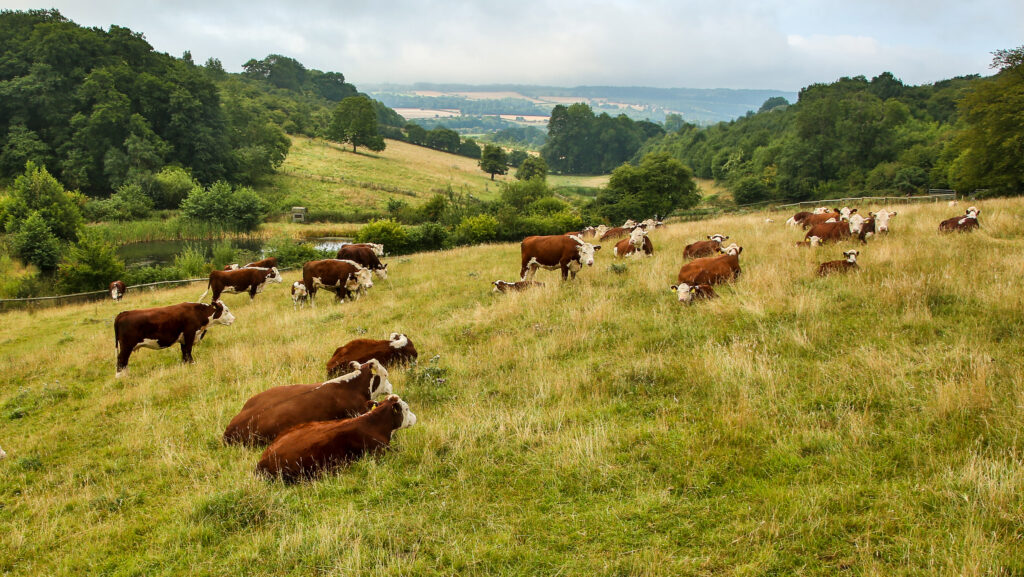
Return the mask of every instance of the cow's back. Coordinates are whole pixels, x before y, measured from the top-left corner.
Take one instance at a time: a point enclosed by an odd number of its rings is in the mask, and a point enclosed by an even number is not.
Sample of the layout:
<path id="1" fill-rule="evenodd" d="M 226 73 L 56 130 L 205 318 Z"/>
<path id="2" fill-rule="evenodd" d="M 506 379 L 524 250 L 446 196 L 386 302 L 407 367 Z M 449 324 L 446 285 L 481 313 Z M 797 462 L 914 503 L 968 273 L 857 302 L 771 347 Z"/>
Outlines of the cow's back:
<path id="1" fill-rule="evenodd" d="M 822 242 L 835 241 L 851 237 L 849 223 L 844 221 L 839 222 L 825 222 L 813 225 L 805 235 L 805 239 L 809 239 L 813 236 L 817 236 Z"/>
<path id="2" fill-rule="evenodd" d="M 553 266 L 559 264 L 568 249 L 579 245 L 572 237 L 561 235 L 553 235 L 551 236 L 533 236 L 525 238 L 521 244 L 521 252 L 524 262 L 531 258 L 535 259 L 544 266 Z"/>
<path id="3" fill-rule="evenodd" d="M 351 260 L 367 268 L 375 269 L 380 267 L 381 263 L 376 255 L 371 248 L 363 246 L 349 245 L 344 245 L 338 250 L 337 259 Z"/>
<path id="4" fill-rule="evenodd" d="M 362 419 L 347 419 L 343 420 L 311 422 L 295 426 L 281 433 L 264 451 L 257 466 L 257 472 L 271 477 L 279 475 L 286 480 L 294 480 L 301 477 L 313 475 L 336 464 L 356 459 L 368 452 L 374 452 L 388 446 L 391 437 L 381 435 L 363 425 Z"/>

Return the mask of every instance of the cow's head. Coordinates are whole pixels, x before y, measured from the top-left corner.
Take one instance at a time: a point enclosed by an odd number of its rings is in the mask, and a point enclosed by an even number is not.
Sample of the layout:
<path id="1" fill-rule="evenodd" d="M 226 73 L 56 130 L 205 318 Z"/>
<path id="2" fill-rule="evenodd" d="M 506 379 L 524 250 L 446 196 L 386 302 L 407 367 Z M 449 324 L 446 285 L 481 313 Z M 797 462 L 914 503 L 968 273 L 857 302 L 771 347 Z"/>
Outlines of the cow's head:
<path id="1" fill-rule="evenodd" d="M 721 244 L 730 237 L 729 236 L 720 234 L 708 235 L 707 237 L 709 240 L 713 240 Z"/>
<path id="2" fill-rule="evenodd" d="M 859 234 L 863 227 L 865 219 L 862 215 L 856 214 L 852 214 L 849 220 L 849 226 L 851 234 Z"/>
<path id="3" fill-rule="evenodd" d="M 497 280 L 492 283 L 493 287 L 493 292 L 506 292 L 507 288 L 511 283 L 505 282 L 507 281 Z"/>
<path id="4" fill-rule="evenodd" d="M 642 227 L 637 227 L 630 233 L 629 242 L 636 250 L 638 252 L 642 252 L 644 244 L 644 240 L 647 234 L 646 230 Z"/>
<path id="5" fill-rule="evenodd" d="M 388 396 L 392 393 L 392 385 L 388 379 L 388 371 L 375 358 L 360 366 L 361 371 L 369 370 L 370 374 L 369 385 L 369 392 L 372 399 L 377 399 Z"/>
<path id="6" fill-rule="evenodd" d="M 373 252 L 377 257 L 385 257 L 384 247 L 382 244 L 372 243 L 367 243 Z"/>
<path id="7" fill-rule="evenodd" d="M 235 270 L 241 267 L 236 263 L 233 264 L 230 264 L 225 266 L 223 270 L 227 271 L 230 270 Z"/>
<path id="8" fill-rule="evenodd" d="M 813 214 L 822 214 L 829 211 L 830 210 L 826 207 L 818 207 L 814 209 Z"/>
<path id="9" fill-rule="evenodd" d="M 980 213 L 980 209 L 972 206 L 967 209 L 966 214 L 966 218 L 976 218 Z"/>
<path id="10" fill-rule="evenodd" d="M 300 299 L 305 297 L 309 294 L 303 282 L 295 281 L 292 286 L 291 293 L 294 299 Z"/>
<path id="11" fill-rule="evenodd" d="M 380 279 L 385 280 L 387 279 L 387 268 L 388 264 L 385 263 L 380 265 L 374 269 L 374 272 Z"/>
<path id="12" fill-rule="evenodd" d="M 267 274 L 266 279 L 267 282 L 274 282 L 279 283 L 283 282 L 282 276 L 276 267 L 272 267 Z"/>
<path id="13" fill-rule="evenodd" d="M 417 419 L 415 415 L 411 411 L 407 403 L 400 399 L 399 395 L 390 395 L 376 407 L 372 409 L 374 412 L 383 411 L 389 411 L 392 413 L 393 423 L 395 430 L 412 427 L 416 423 Z"/>
<path id="14" fill-rule="evenodd" d="M 373 287 L 372 272 L 368 269 L 364 268 L 360 268 L 350 274 L 345 283 L 345 287 L 350 291 L 357 291 Z"/>
<path id="15" fill-rule="evenodd" d="M 219 300 L 211 304 L 214 308 L 214 313 L 211 319 L 211 324 L 221 324 L 227 326 L 231 325 L 235 319 L 234 315 L 229 310 L 226 304 Z"/>
<path id="16" fill-rule="evenodd" d="M 847 262 L 856 263 L 857 256 L 859 255 L 859 250 L 846 250 L 843 254 L 846 258 Z"/>
<path id="17" fill-rule="evenodd" d="M 589 266 L 593 266 L 594 260 L 595 252 L 601 248 L 599 245 L 594 245 L 585 242 L 578 236 L 570 236 L 569 238 L 576 242 L 580 263 Z"/>
<path id="18" fill-rule="evenodd" d="M 397 333 L 391 333 L 389 337 L 389 347 L 396 349 L 401 349 L 409 346 L 410 342 L 408 338 L 405 334 Z"/>
<path id="19" fill-rule="evenodd" d="M 727 254 L 737 256 L 741 253 L 743 249 L 735 243 L 731 243 L 728 247 L 719 248 L 719 252 L 722 254 Z"/>
<path id="20" fill-rule="evenodd" d="M 610 229 L 607 225 L 601 224 L 595 230 L 595 237 L 599 239 Z"/>
<path id="21" fill-rule="evenodd" d="M 669 289 L 677 293 L 678 302 L 685 303 L 691 303 L 694 295 L 697 289 L 697 285 L 690 285 L 686 283 L 683 283 L 679 285 L 672 285 Z"/>
<path id="22" fill-rule="evenodd" d="M 637 226 L 637 222 L 635 220 L 631 219 L 627 219 L 623 225 L 621 226 L 624 228 L 632 228 Z"/>
<path id="23" fill-rule="evenodd" d="M 874 218 L 876 225 L 876 232 L 880 233 L 884 232 L 888 232 L 888 227 L 890 218 L 897 215 L 896 211 L 890 212 L 884 209 L 876 213 L 869 211 L 869 217 Z"/>

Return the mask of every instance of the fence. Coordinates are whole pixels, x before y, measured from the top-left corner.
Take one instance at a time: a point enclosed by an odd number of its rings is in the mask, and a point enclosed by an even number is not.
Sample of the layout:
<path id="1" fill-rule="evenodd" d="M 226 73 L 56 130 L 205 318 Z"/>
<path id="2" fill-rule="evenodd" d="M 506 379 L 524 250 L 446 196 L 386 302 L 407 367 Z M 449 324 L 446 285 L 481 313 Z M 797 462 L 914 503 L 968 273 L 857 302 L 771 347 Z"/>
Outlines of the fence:
<path id="1" fill-rule="evenodd" d="M 776 206 L 776 208 L 796 208 L 826 206 L 831 207 L 852 204 L 911 204 L 919 202 L 935 202 L 956 200 L 956 191 L 936 191 L 925 195 L 885 197 L 868 196 L 818 200 L 800 202 Z"/>

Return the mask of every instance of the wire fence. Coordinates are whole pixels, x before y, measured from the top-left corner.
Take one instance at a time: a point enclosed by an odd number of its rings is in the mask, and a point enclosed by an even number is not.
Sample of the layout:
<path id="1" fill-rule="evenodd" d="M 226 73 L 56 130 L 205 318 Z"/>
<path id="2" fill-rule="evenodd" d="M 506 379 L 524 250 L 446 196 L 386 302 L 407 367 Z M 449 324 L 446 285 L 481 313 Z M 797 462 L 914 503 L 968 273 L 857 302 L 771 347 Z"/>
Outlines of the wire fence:
<path id="1" fill-rule="evenodd" d="M 808 201 L 779 205 L 775 208 L 796 208 L 826 206 L 830 207 L 851 204 L 911 204 L 923 202 L 935 202 L 956 200 L 957 196 L 955 191 L 936 190 L 924 195 L 906 196 L 874 196 L 852 197 Z"/>

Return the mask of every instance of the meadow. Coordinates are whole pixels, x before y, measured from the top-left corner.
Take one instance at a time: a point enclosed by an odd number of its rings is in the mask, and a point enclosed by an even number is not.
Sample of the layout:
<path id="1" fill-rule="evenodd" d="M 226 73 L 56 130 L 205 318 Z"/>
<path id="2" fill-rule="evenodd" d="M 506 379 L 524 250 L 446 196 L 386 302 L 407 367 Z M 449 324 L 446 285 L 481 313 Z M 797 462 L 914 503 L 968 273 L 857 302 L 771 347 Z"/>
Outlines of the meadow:
<path id="1" fill-rule="evenodd" d="M 495 244 L 388 259 L 390 276 L 358 301 L 335 305 L 323 292 L 316 307 L 294 311 L 287 291 L 297 271 L 250 302 L 246 295 L 226 295 L 236 324 L 213 327 L 194 352 L 196 364 L 181 366 L 179 349 L 135 352 L 126 378 L 115 381 L 112 319 L 121 310 L 170 304 L 198 298 L 202 286 L 129 294 L 121 301 L 0 315 L 0 444 L 9 456 L 0 463 L 0 573 L 12 575 L 832 575 L 1015 575 L 1024 572 L 1024 296 L 1024 201 L 983 201 L 979 232 L 939 236 L 936 223 L 963 210 L 940 205 L 899 207 L 890 234 L 863 247 L 849 244 L 804 250 L 793 245 L 803 234 L 782 224 L 789 214 L 760 213 L 669 225 L 651 232 L 656 255 L 613 268 L 610 242 L 574 282 L 562 283 L 554 270 L 537 273 L 545 288 L 520 294 L 494 295 L 489 282 L 519 275 L 519 245 Z M 316 481 L 289 486 L 253 475 L 260 450 L 222 445 L 220 434 L 248 397 L 273 385 L 320 382 L 333 349 L 355 337 L 386 338 L 391 331 L 408 333 L 421 354 L 418 366 L 391 370 L 391 382 L 419 418 L 416 427 L 398 432 L 387 455 L 363 460 Z M 671 292 L 686 244 L 722 232 L 743 247 L 741 279 L 718 289 L 719 299 L 686 307 Z M 836 259 L 850 246 L 860 249 L 860 273 L 816 278 L 816 263 Z"/>

